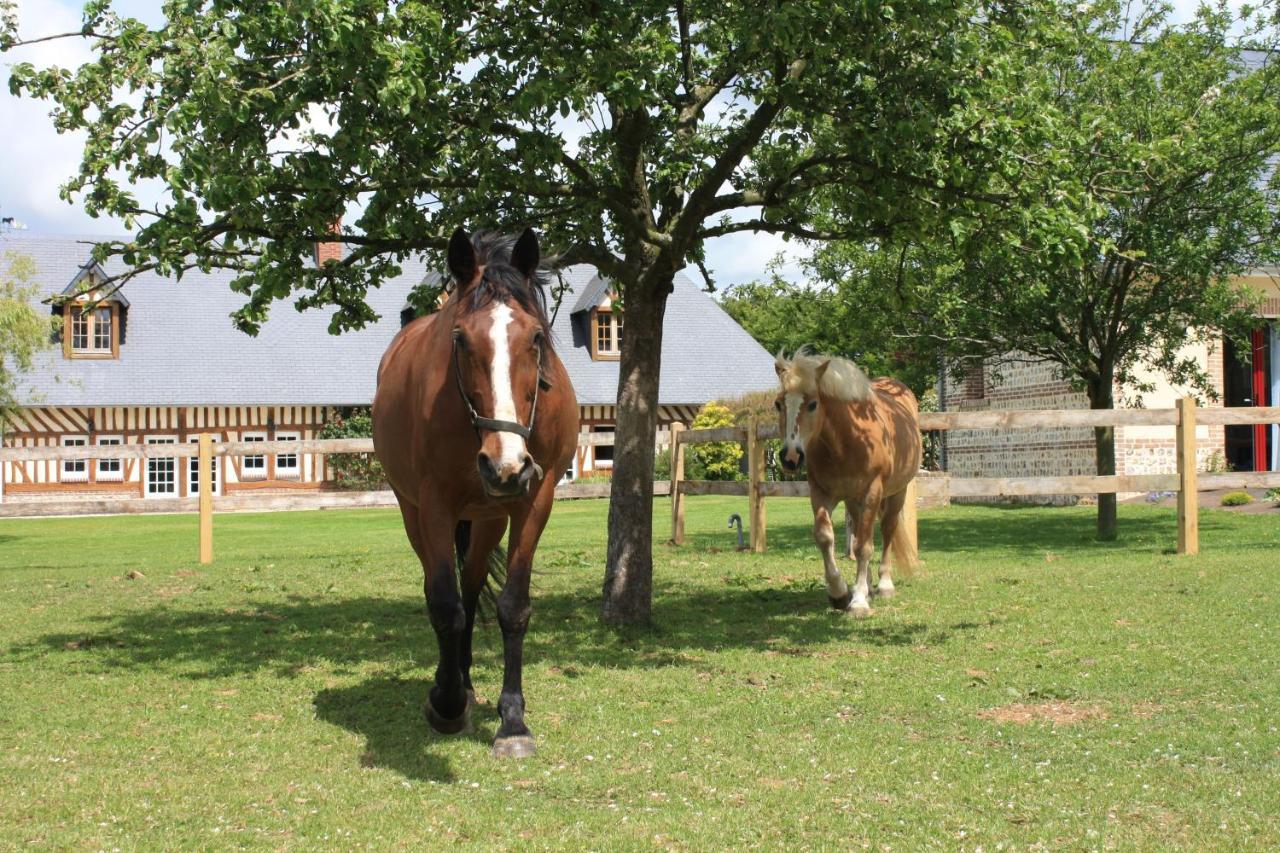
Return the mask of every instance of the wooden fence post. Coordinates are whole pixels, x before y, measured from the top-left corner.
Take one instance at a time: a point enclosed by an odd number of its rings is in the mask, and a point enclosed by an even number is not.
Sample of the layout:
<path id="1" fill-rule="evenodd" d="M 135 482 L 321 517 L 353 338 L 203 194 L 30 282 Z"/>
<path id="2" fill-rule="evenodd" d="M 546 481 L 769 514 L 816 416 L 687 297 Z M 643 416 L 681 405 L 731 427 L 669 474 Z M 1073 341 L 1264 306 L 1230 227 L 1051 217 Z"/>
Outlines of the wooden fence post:
<path id="1" fill-rule="evenodd" d="M 917 481 L 914 477 L 907 486 L 900 524 L 910 548 L 909 552 L 918 562 L 919 558 L 918 535 L 918 513 L 917 509 L 918 493 Z"/>
<path id="2" fill-rule="evenodd" d="M 1198 523 L 1199 502 L 1198 497 L 1196 437 L 1196 403 L 1193 397 L 1184 397 L 1177 400 L 1178 423 L 1177 428 L 1177 469 L 1179 477 L 1178 508 L 1178 535 L 1177 554 L 1195 555 L 1199 553 Z"/>
<path id="3" fill-rule="evenodd" d="M 682 545 L 685 537 L 684 512 L 684 498 L 679 487 L 684 477 L 684 445 L 681 439 L 681 433 L 685 428 L 681 422 L 672 422 L 670 429 L 670 442 L 671 464 L 670 487 L 672 521 L 671 544 Z"/>
<path id="4" fill-rule="evenodd" d="M 213 559 L 212 536 L 213 531 L 212 510 L 212 437 L 207 433 L 202 433 L 199 437 L 197 468 L 199 499 L 199 563 L 210 564 Z"/>
<path id="5" fill-rule="evenodd" d="M 766 475 L 765 456 L 766 442 L 760 440 L 757 433 L 759 425 L 753 418 L 748 424 L 747 446 L 748 460 L 748 485 L 750 538 L 751 548 L 754 553 L 764 553 L 766 549 L 766 524 L 765 501 L 763 490 Z"/>

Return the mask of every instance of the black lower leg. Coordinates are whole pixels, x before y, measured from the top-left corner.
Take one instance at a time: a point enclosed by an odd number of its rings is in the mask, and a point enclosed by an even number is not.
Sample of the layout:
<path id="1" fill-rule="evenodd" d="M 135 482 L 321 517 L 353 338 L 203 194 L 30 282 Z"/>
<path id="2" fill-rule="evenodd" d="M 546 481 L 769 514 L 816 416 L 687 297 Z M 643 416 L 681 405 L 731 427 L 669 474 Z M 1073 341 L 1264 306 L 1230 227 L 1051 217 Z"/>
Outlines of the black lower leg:
<path id="1" fill-rule="evenodd" d="M 503 686 L 498 706 L 501 722 L 496 739 L 530 735 L 524 720 L 525 705 L 522 690 L 522 665 L 524 637 L 527 629 L 531 610 L 527 593 L 517 593 L 507 588 L 498 599 L 498 615 L 503 636 L 504 654 L 504 671 Z"/>
<path id="2" fill-rule="evenodd" d="M 438 717 L 448 720 L 461 719 L 466 709 L 466 698 L 461 665 L 462 644 L 466 621 L 463 605 L 456 587 L 451 566 L 446 570 L 437 572 L 436 581 L 427 587 L 427 605 L 431 623 L 436 632 L 439 646 L 439 662 L 437 667 L 435 683 L 429 694 L 430 705 Z"/>

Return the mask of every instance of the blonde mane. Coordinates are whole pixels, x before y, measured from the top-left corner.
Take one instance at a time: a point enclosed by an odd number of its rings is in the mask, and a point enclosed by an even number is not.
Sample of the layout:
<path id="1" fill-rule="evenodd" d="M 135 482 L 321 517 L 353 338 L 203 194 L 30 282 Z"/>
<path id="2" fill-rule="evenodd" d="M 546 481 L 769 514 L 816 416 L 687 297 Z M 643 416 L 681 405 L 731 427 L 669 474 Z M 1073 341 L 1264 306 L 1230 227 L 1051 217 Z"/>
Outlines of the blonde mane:
<path id="1" fill-rule="evenodd" d="M 845 402 L 866 401 L 872 397 L 871 380 L 853 361 L 837 357 L 812 355 L 802 347 L 788 360 L 782 350 L 776 355 L 775 364 L 784 391 L 790 393 L 812 394 L 816 393 Z M 827 366 L 820 379 L 818 377 L 819 369 L 823 364 Z"/>

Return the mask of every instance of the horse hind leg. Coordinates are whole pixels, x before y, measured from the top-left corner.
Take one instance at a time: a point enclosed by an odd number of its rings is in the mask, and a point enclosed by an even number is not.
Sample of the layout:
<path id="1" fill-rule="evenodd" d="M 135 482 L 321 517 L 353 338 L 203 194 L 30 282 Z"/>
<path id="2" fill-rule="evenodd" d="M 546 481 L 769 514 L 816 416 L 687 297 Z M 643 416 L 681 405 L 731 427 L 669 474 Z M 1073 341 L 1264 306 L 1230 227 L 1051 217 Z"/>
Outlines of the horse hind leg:
<path id="1" fill-rule="evenodd" d="M 882 541 L 882 552 L 878 583 L 876 587 L 876 595 L 886 598 L 892 597 L 896 591 L 893 579 L 894 557 L 900 555 L 901 545 L 897 541 L 900 535 L 902 511 L 906 496 L 905 490 L 884 500 L 880 525 Z M 903 565 L 904 570 L 910 567 Z"/>

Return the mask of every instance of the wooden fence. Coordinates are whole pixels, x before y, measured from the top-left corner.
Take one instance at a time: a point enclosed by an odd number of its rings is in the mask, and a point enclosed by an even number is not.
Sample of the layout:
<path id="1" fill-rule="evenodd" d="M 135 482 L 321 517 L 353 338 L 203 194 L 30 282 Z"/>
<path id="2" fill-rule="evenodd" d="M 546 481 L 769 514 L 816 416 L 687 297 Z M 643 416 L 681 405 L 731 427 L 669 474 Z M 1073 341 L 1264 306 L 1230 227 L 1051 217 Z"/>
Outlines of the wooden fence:
<path id="1" fill-rule="evenodd" d="M 1024 496 L 1054 494 L 1087 495 L 1127 492 L 1176 492 L 1178 497 L 1178 554 L 1199 553 L 1197 491 L 1223 488 L 1280 487 L 1280 472 L 1236 472 L 1204 475 L 1197 472 L 1196 425 L 1240 425 L 1280 423 L 1280 407 L 1198 408 L 1193 398 L 1183 398 L 1171 409 L 1045 410 L 921 413 L 921 431 L 972 429 L 1023 429 L 1114 426 L 1167 426 L 1175 429 L 1177 446 L 1175 474 L 1101 475 L 1000 478 L 959 478 L 946 475 L 919 477 L 912 484 L 904 526 L 915 545 L 917 537 L 915 510 L 918 496 L 934 498 Z M 807 482 L 766 480 L 765 442 L 778 437 L 777 424 L 758 424 L 751 426 L 693 430 L 672 429 L 673 450 L 671 495 L 672 543 L 681 545 L 685 539 L 684 498 L 689 495 L 712 494 L 746 496 L 749 502 L 750 549 L 761 554 L 766 548 L 767 531 L 765 501 L 768 497 L 809 495 Z M 684 479 L 684 450 L 690 444 L 727 441 L 746 444 L 749 476 L 746 481 L 712 481 Z"/>
<path id="2" fill-rule="evenodd" d="M 1198 489 L 1280 487 L 1280 472 L 1196 473 L 1196 426 L 1280 423 L 1280 407 L 1220 408 L 1199 409 L 1192 398 L 1184 398 L 1172 409 L 1049 410 L 923 413 L 919 421 L 923 431 L 970 429 L 1022 429 L 1135 425 L 1174 427 L 1177 438 L 1177 472 L 1168 474 L 1002 478 L 918 477 L 913 484 L 904 524 L 914 542 L 916 535 L 916 498 L 988 497 L 1054 494 L 1088 495 L 1119 492 L 1169 491 L 1178 493 L 1178 553 L 1198 553 Z M 185 498 L 146 498 L 0 502 L 0 517 L 151 512 L 200 512 L 200 559 L 211 559 L 212 511 L 395 506 L 391 491 L 212 496 L 212 459 L 219 457 L 280 453 L 317 454 L 372 453 L 372 439 L 323 439 L 259 442 L 214 442 L 205 434 L 198 443 L 0 448 L 0 462 L 76 459 L 198 458 L 199 497 Z M 678 423 L 654 436 L 656 444 L 672 446 L 672 480 L 655 482 L 655 495 L 671 495 L 672 542 L 684 542 L 684 498 L 689 495 L 713 494 L 748 497 L 751 550 L 763 554 L 767 537 L 766 498 L 809 495 L 807 482 L 767 480 L 765 442 L 778 436 L 776 424 L 690 430 Z M 735 440 L 746 445 L 749 472 L 747 481 L 705 481 L 684 479 L 684 451 L 689 444 Z M 569 483 L 556 489 L 559 498 L 608 497 L 610 483 Z M 612 445 L 614 433 L 583 433 L 578 446 Z"/>

